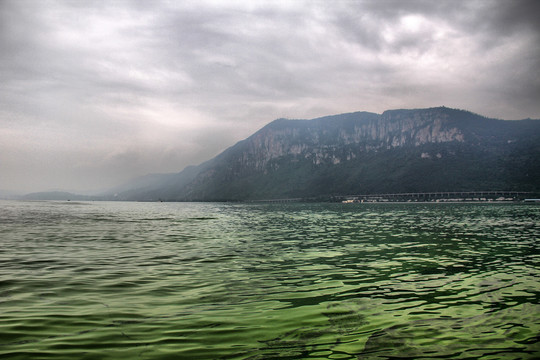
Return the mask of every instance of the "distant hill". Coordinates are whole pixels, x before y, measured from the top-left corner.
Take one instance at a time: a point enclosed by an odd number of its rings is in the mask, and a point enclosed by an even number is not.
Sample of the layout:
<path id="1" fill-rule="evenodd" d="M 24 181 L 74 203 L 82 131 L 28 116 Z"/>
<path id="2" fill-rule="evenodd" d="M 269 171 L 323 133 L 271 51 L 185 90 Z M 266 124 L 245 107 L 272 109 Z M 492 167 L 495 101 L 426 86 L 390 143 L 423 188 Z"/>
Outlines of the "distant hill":
<path id="1" fill-rule="evenodd" d="M 13 199 L 15 199 L 20 196 L 20 194 L 14 191 L 0 189 L 0 199 L 8 200 Z"/>
<path id="2" fill-rule="evenodd" d="M 30 193 L 19 197 L 19 199 L 26 200 L 52 200 L 71 201 L 69 200 L 78 201 L 87 201 L 91 200 L 100 199 L 95 197 L 75 194 L 67 192 L 57 191 L 51 191 L 49 192 L 40 192 Z"/>
<path id="3" fill-rule="evenodd" d="M 442 107 L 436 108 L 386 111 L 381 114 L 362 112 L 349 113 L 308 120 L 296 120 L 278 119 L 201 165 L 189 167 L 176 174 L 149 175 L 114 191 L 114 198 L 120 200 L 215 201 L 321 197 L 336 195 L 384 193 L 493 190 L 540 191 L 540 120 L 521 120 L 507 121 L 488 118 L 466 111 Z"/>

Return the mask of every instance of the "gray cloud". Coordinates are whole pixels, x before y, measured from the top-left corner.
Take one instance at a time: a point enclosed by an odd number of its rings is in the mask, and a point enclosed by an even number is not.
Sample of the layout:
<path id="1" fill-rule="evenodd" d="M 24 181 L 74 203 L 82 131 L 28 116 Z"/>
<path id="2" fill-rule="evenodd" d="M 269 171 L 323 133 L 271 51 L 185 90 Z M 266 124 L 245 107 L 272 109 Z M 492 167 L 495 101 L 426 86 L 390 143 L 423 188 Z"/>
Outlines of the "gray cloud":
<path id="1" fill-rule="evenodd" d="M 185 1 L 179 2 L 2 0 L 0 8 L 0 188 L 24 191 L 58 188 L 77 190 L 103 188 L 149 172 L 172 172 L 206 160 L 277 117 L 306 118 L 357 110 L 381 112 L 387 109 L 444 105 L 467 109 L 489 116 L 511 119 L 540 116 L 539 42 L 538 1 L 389 1 L 259 1 L 241 2 Z"/>

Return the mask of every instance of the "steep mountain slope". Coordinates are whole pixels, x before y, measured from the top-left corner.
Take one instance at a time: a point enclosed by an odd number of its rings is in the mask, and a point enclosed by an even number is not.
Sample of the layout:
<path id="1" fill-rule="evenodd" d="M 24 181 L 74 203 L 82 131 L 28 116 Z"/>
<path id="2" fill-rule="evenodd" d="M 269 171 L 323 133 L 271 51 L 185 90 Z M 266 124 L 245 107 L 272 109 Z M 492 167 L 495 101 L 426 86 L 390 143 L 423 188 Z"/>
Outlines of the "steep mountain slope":
<path id="1" fill-rule="evenodd" d="M 117 198 L 135 200 L 168 200 L 191 201 L 269 199 L 394 192 L 504 190 L 537 191 L 540 187 L 540 121 L 535 120 L 506 121 L 486 118 L 466 111 L 440 107 L 436 108 L 386 111 L 382 115 L 365 112 L 350 113 L 307 120 L 275 120 L 245 140 L 238 143 L 211 160 L 196 167 L 190 167 L 177 174 L 167 174 L 141 187 L 134 187 L 119 194 Z"/>

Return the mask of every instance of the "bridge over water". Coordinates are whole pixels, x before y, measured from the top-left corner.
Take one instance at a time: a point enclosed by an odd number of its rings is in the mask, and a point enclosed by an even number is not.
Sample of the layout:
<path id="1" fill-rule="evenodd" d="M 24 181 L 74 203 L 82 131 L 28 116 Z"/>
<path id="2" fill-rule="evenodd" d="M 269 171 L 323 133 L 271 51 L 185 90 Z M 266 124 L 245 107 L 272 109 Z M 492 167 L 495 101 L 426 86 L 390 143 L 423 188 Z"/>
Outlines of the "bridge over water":
<path id="1" fill-rule="evenodd" d="M 463 191 L 461 192 L 428 192 L 406 193 L 365 194 L 355 195 L 347 195 L 340 197 L 342 200 L 357 201 L 435 201 L 439 200 L 448 201 L 454 200 L 459 201 L 479 201 L 502 200 L 512 201 L 522 200 L 535 194 L 531 192 L 511 191 Z"/>
<path id="2" fill-rule="evenodd" d="M 334 196 L 310 198 L 291 198 L 269 199 L 252 200 L 252 202 L 275 203 L 302 202 L 303 201 L 328 201 L 369 202 L 415 202 L 438 201 L 521 201 L 533 197 L 538 197 L 539 193 L 516 191 L 463 191 L 459 192 L 421 192 L 399 193 L 363 194 Z"/>

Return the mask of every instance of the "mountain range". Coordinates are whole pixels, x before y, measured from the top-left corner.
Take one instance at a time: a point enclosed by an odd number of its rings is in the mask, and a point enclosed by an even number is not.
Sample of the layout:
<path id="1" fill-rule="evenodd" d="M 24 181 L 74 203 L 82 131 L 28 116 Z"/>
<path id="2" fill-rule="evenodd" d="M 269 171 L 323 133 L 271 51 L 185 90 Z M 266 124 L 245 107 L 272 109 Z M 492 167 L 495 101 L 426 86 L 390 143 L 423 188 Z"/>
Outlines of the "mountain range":
<path id="1" fill-rule="evenodd" d="M 355 112 L 305 120 L 276 119 L 246 139 L 230 147 L 217 156 L 197 166 L 190 166 L 178 173 L 148 175 L 111 190 L 104 196 L 108 199 L 150 201 L 237 201 L 290 198 L 325 198 L 350 194 L 494 190 L 538 192 L 540 188 L 540 120 L 500 120 L 486 117 L 466 111 L 442 107 L 425 109 L 389 110 L 379 114 L 368 112 Z"/>

